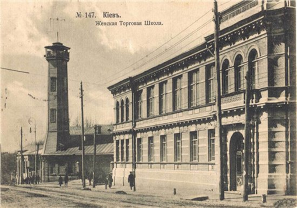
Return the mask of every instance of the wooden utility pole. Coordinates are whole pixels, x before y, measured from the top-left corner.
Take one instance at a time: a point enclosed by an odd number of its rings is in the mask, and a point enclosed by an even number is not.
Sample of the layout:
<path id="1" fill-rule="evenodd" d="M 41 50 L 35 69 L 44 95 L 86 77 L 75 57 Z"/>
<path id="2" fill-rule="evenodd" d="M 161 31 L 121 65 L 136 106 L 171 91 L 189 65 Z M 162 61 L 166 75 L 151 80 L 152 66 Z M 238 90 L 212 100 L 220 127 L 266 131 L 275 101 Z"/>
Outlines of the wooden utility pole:
<path id="1" fill-rule="evenodd" d="M 246 80 L 245 99 L 245 128 L 244 151 L 244 162 L 243 181 L 243 201 L 247 201 L 248 199 L 248 175 L 249 151 L 250 131 L 250 109 L 249 111 L 250 97 L 251 80 L 250 71 L 250 65 L 248 65 L 248 68 L 246 74 Z"/>
<path id="2" fill-rule="evenodd" d="M 136 125 L 135 118 L 135 90 L 134 81 L 132 77 L 130 77 L 130 83 L 132 94 L 132 127 L 131 131 L 132 135 L 132 169 L 134 176 L 134 182 L 133 191 L 136 191 L 136 136 L 135 129 Z"/>
<path id="3" fill-rule="evenodd" d="M 36 179 L 37 175 L 37 153 L 38 149 L 37 151 L 36 135 L 36 119 L 35 122 L 35 132 L 34 130 L 35 136 L 35 172 L 34 183 L 37 184 L 37 177 Z"/>
<path id="4" fill-rule="evenodd" d="M 95 178 L 95 172 L 96 158 L 96 139 L 97 129 L 97 125 L 95 125 L 94 130 L 94 142 L 93 140 L 94 145 L 94 149 L 93 162 L 93 188 L 95 188 L 95 183 L 96 185 Z"/>
<path id="5" fill-rule="evenodd" d="M 82 139 L 81 137 L 82 141 L 82 183 L 84 189 L 85 187 L 85 181 L 84 166 L 84 157 L 85 153 L 84 148 L 84 120 L 83 105 L 83 86 L 81 81 L 80 85 L 81 84 L 80 92 L 81 94 L 80 99 L 81 97 L 81 108 L 82 124 Z"/>
<path id="6" fill-rule="evenodd" d="M 217 2 L 218 1 L 214 0 L 214 15 L 215 29 L 214 33 L 215 61 L 216 76 L 217 80 L 216 101 L 216 105 L 217 111 L 216 109 L 217 124 L 216 129 L 217 127 L 217 136 L 219 140 L 219 175 L 220 173 L 219 182 L 219 196 L 220 200 L 224 200 L 224 187 L 223 166 L 223 152 L 222 129 L 221 116 L 222 118 L 221 111 L 221 90 L 220 71 L 219 50 L 219 37 L 220 23 L 218 9 Z"/>
<path id="7" fill-rule="evenodd" d="M 23 138 L 22 128 L 21 126 L 21 154 L 20 169 L 20 180 L 22 185 L 23 183 L 23 159 L 24 161 L 23 154 L 23 140 L 22 136 Z"/>

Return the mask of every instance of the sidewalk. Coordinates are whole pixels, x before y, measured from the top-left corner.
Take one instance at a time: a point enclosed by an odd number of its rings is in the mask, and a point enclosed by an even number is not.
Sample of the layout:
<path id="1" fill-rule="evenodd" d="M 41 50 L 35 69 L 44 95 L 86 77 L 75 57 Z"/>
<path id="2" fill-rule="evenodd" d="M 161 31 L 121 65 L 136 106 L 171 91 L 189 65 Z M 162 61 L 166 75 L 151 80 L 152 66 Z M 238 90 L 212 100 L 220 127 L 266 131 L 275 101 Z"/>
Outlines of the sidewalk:
<path id="1" fill-rule="evenodd" d="M 70 193 L 74 193 L 82 195 L 87 196 L 86 192 L 91 192 L 95 195 L 95 192 L 101 192 L 117 194 L 125 194 L 130 195 L 141 198 L 143 196 L 148 197 L 152 196 L 153 197 L 166 198 L 170 200 L 182 201 L 192 197 L 197 197 L 197 195 L 193 195 L 190 193 L 181 193 L 177 192 L 175 196 L 173 193 L 173 190 L 164 189 L 162 190 L 158 189 L 158 190 L 148 188 L 144 189 L 137 189 L 136 191 L 130 190 L 130 186 L 114 186 L 110 188 L 105 189 L 105 185 L 98 185 L 94 188 L 88 185 L 88 181 L 86 179 L 86 188 L 90 188 L 90 191 L 83 190 L 81 180 L 75 180 L 69 182 L 68 187 L 62 186 L 61 189 L 65 192 Z M 249 195 L 249 199 L 246 203 L 242 201 L 242 197 L 239 193 L 229 192 L 225 192 L 225 200 L 221 201 L 218 198 L 218 196 L 209 196 L 208 195 L 209 199 L 203 201 L 197 202 L 198 206 L 208 205 L 212 205 L 216 207 L 274 207 L 274 205 L 277 201 L 285 199 L 294 200 L 296 200 L 296 196 L 269 195 L 266 197 L 267 202 L 262 204 L 262 197 L 259 195 Z M 37 185 L 20 185 L 23 186 L 28 186 L 45 189 L 55 189 L 60 188 L 57 182 L 50 182 Z M 205 196 L 204 194 L 200 196 Z M 285 205 L 281 207 L 286 207 Z M 288 205 L 293 204 L 289 203 Z"/>

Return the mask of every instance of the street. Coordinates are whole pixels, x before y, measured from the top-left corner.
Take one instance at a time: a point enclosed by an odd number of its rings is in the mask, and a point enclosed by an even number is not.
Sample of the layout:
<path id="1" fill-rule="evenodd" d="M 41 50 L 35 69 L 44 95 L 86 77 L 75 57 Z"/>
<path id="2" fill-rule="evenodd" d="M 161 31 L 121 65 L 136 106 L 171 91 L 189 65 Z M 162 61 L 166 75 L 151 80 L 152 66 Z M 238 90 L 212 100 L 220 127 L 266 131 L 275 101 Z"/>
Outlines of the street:
<path id="1" fill-rule="evenodd" d="M 267 197 L 267 203 L 261 203 L 261 196 L 250 196 L 248 202 L 242 202 L 241 195 L 227 194 L 225 200 L 221 201 L 217 199 L 210 199 L 203 201 L 197 201 L 187 200 L 180 195 L 170 195 L 167 193 L 157 190 L 153 192 L 142 190 L 134 192 L 129 189 L 129 187 L 118 186 L 114 186 L 110 189 L 105 189 L 104 185 L 100 185 L 95 188 L 88 186 L 89 190 L 82 190 L 80 179 L 69 183 L 68 187 L 63 186 L 61 187 L 56 183 L 46 183 L 35 185 L 3 186 L 1 186 L 1 207 L 289 207 L 293 207 L 296 202 L 294 198 L 289 198 L 287 197 L 285 206 L 284 203 L 278 203 L 279 206 L 275 206 L 277 201 L 284 199 L 284 196 L 274 197 L 276 196 Z"/>

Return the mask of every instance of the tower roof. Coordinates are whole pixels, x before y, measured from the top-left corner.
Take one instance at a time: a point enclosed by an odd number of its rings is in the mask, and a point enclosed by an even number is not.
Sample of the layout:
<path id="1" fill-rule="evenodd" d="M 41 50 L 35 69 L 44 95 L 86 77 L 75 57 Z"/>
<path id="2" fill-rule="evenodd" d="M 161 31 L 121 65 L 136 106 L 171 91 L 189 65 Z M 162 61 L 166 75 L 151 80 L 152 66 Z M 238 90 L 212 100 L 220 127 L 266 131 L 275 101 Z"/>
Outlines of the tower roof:
<path id="1" fill-rule="evenodd" d="M 66 46 L 65 46 L 60 42 L 56 42 L 51 46 L 47 46 L 44 48 L 48 49 L 52 49 L 65 50 L 69 50 L 70 48 Z"/>

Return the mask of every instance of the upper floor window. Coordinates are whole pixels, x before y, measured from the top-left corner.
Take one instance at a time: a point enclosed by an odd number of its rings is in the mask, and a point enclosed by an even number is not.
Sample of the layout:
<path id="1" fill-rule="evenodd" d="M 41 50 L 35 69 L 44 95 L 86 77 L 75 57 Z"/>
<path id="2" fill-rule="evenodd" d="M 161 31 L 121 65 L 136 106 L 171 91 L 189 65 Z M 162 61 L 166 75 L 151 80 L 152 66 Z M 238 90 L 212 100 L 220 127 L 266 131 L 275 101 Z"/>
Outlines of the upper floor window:
<path id="1" fill-rule="evenodd" d="M 213 64 L 212 65 L 208 65 L 206 68 L 206 103 L 210 103 L 214 101 L 215 96 L 214 79 L 214 70 L 215 68 Z"/>
<path id="2" fill-rule="evenodd" d="M 212 129 L 208 131 L 208 160 L 210 161 L 214 161 L 215 159 L 215 131 L 216 130 Z"/>
<path id="3" fill-rule="evenodd" d="M 136 94 L 135 98 L 136 106 L 135 105 L 136 109 L 136 113 L 135 111 L 136 115 L 136 119 L 140 119 L 142 116 L 141 117 L 142 113 L 142 110 L 141 112 L 142 108 L 142 91 L 137 91 Z"/>
<path id="4" fill-rule="evenodd" d="M 200 83 L 201 85 L 200 77 L 200 73 L 199 69 L 191 72 L 189 72 L 189 107 L 193 107 L 199 105 L 201 103 L 200 98 L 201 100 L 200 91 Z"/>
<path id="5" fill-rule="evenodd" d="M 137 161 L 140 162 L 142 161 L 143 152 L 142 145 L 142 138 L 138 138 L 137 141 Z"/>
<path id="6" fill-rule="evenodd" d="M 154 142 L 153 137 L 148 137 L 148 160 L 149 162 L 153 162 L 154 160 Z"/>
<path id="7" fill-rule="evenodd" d="M 50 109 L 50 123 L 56 123 L 56 109 Z"/>
<path id="8" fill-rule="evenodd" d="M 166 103 L 167 105 L 166 101 L 167 95 L 166 97 L 167 87 L 167 82 L 163 82 L 159 84 L 159 113 L 162 114 L 166 113 Z"/>
<path id="9" fill-rule="evenodd" d="M 229 63 L 228 59 L 225 59 L 223 63 L 222 70 L 222 93 L 223 95 L 228 94 L 229 80 L 228 81 L 229 77 Z"/>
<path id="10" fill-rule="evenodd" d="M 121 100 L 121 108 L 120 106 L 121 110 L 121 122 L 124 122 L 124 102 L 125 101 Z"/>
<path id="11" fill-rule="evenodd" d="M 174 152 L 175 152 L 174 156 L 175 162 L 180 162 L 181 160 L 181 135 L 180 133 L 176 133 L 178 134 L 174 134 Z"/>
<path id="12" fill-rule="evenodd" d="M 51 77 L 50 81 L 51 79 L 51 86 L 50 84 L 51 89 L 50 87 L 51 92 L 56 92 L 57 90 L 57 78 L 55 77 Z"/>
<path id="13" fill-rule="evenodd" d="M 126 110 L 125 115 L 126 113 L 126 121 L 129 121 L 129 100 L 130 99 L 126 98 L 125 106 Z"/>
<path id="14" fill-rule="evenodd" d="M 241 55 L 237 55 L 235 59 L 234 67 L 235 79 L 235 91 L 243 90 L 244 88 L 244 75 L 243 64 L 242 66 L 243 62 L 243 59 Z"/>
<path id="15" fill-rule="evenodd" d="M 160 138 L 160 161 L 162 162 L 166 162 L 167 158 L 167 146 L 166 135 L 161 135 Z"/>
<path id="16" fill-rule="evenodd" d="M 119 103 L 117 100 L 116 105 L 116 123 L 119 123 Z"/>
<path id="17" fill-rule="evenodd" d="M 150 86 L 152 87 L 147 88 L 147 113 L 148 117 L 153 116 L 154 114 L 154 86 Z"/>
<path id="18" fill-rule="evenodd" d="M 256 50 L 254 48 L 250 53 L 248 59 L 248 64 L 250 75 L 250 81 L 251 87 L 252 89 L 256 89 L 258 84 L 258 66 L 257 61 L 258 55 Z"/>
<path id="19" fill-rule="evenodd" d="M 182 99 L 181 101 L 182 93 L 182 87 L 181 85 L 182 77 L 180 76 L 173 78 L 173 111 L 179 110 L 181 109 L 181 105 Z"/>
<path id="20" fill-rule="evenodd" d="M 191 161 L 197 161 L 198 163 L 198 144 L 197 131 L 192 131 L 194 132 L 190 132 L 190 152 L 191 158 L 190 156 Z"/>

